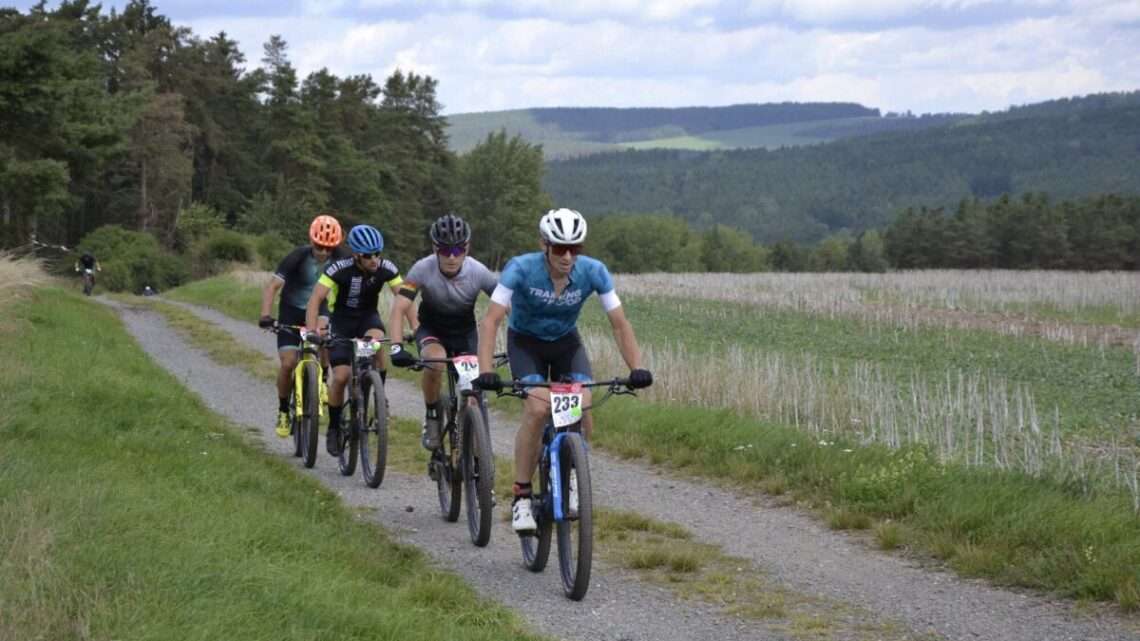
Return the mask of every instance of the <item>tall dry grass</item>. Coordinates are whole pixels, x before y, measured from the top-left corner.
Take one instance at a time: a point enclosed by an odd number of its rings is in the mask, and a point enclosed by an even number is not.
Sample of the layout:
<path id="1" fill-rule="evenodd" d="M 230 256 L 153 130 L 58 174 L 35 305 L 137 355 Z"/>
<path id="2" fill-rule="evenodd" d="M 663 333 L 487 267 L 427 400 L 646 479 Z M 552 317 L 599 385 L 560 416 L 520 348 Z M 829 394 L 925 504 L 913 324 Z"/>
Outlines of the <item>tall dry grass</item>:
<path id="1" fill-rule="evenodd" d="M 24 293 L 29 288 L 39 286 L 49 281 L 49 277 L 44 270 L 42 264 L 37 258 L 19 257 L 6 252 L 0 252 L 0 305 L 8 304 Z"/>
<path id="2" fill-rule="evenodd" d="M 732 345 L 719 352 L 694 354 L 683 344 L 643 345 L 643 360 L 656 375 L 654 385 L 642 394 L 652 400 L 709 408 L 732 408 L 755 418 L 795 426 L 816 435 L 823 445 L 840 440 L 856 445 L 881 444 L 894 448 L 917 444 L 927 447 L 941 462 L 1019 471 L 1034 476 L 1075 482 L 1087 489 L 1107 485 L 1131 491 L 1136 509 L 1140 513 L 1140 453 L 1134 445 L 1093 443 L 1062 437 L 1061 417 L 1055 408 L 1040 408 L 1027 387 L 981 373 L 951 370 L 935 380 L 915 371 L 904 384 L 878 364 L 864 361 L 849 367 L 805 352 L 795 357 Z M 625 366 L 609 335 L 583 331 L 583 338 L 598 375 L 624 373 Z"/>
<path id="3" fill-rule="evenodd" d="M 1093 311 L 1112 314 L 1124 318 L 1140 314 L 1140 277 L 1130 272 L 984 271 L 932 270 L 877 274 L 843 273 L 804 274 L 772 273 L 750 274 L 645 274 L 616 276 L 617 290 L 628 294 L 721 300 L 810 313 L 827 317 L 845 317 L 902 328 L 939 327 L 950 329 L 985 329 L 1013 336 L 1034 335 L 1065 343 L 1084 345 L 1120 345 L 1132 348 L 1140 358 L 1140 330 L 1065 320 L 1064 316 Z"/>

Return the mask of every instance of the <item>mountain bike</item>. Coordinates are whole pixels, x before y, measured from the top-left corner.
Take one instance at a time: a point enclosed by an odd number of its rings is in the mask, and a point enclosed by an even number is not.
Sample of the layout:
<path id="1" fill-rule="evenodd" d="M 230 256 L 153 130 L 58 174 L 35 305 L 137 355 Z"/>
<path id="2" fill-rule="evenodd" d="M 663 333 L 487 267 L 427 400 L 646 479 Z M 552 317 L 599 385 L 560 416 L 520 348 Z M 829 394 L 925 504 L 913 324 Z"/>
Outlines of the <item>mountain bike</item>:
<path id="1" fill-rule="evenodd" d="M 95 276 L 93 268 L 82 268 L 82 291 L 85 296 L 91 296 L 95 285 Z"/>
<path id="2" fill-rule="evenodd" d="M 499 396 L 508 395 L 524 399 L 528 396 L 527 388 L 544 387 L 550 390 L 550 416 L 543 430 L 543 447 L 538 469 L 538 491 L 532 498 L 532 510 L 537 526 L 536 531 L 519 533 L 524 566 L 533 572 L 544 571 L 549 556 L 552 531 L 556 526 L 560 571 L 564 592 L 571 600 L 581 600 L 588 590 L 592 561 L 592 487 L 588 461 L 588 447 L 581 433 L 583 412 L 599 406 L 614 395 L 636 395 L 628 380 L 615 378 L 609 381 L 590 383 L 565 383 L 548 381 L 533 383 L 514 381 L 510 389 L 498 392 Z M 584 388 L 607 387 L 606 394 L 589 407 L 583 407 Z"/>
<path id="3" fill-rule="evenodd" d="M 319 356 L 319 347 L 308 340 L 308 335 L 304 326 L 275 324 L 269 329 L 275 333 L 283 331 L 299 333 L 302 339 L 301 357 L 293 372 L 294 381 L 293 392 L 290 396 L 289 405 L 290 430 L 294 446 L 293 456 L 301 457 L 305 468 L 311 468 L 315 465 L 319 442 L 319 430 L 320 418 L 325 414 L 321 400 L 328 397 Z"/>
<path id="4" fill-rule="evenodd" d="M 353 476 L 359 456 L 361 462 L 362 475 L 366 485 L 371 488 L 379 488 L 384 478 L 388 448 L 388 407 L 383 384 L 378 371 L 374 366 L 373 357 L 385 344 L 390 343 L 389 339 L 331 337 L 326 343 L 330 346 L 340 343 L 349 343 L 353 349 L 351 374 L 347 387 L 348 414 L 342 414 L 349 422 L 340 431 L 338 466 L 342 476 Z"/>
<path id="5" fill-rule="evenodd" d="M 457 522 L 461 506 L 461 499 L 465 489 L 468 531 L 473 544 L 479 547 L 486 546 L 490 539 L 493 515 L 494 459 L 490 435 L 487 409 L 481 391 L 473 388 L 473 382 L 479 375 L 478 357 L 474 355 L 458 355 L 445 359 L 420 358 L 409 368 L 418 371 L 432 364 L 446 364 L 448 388 L 443 403 L 445 414 L 440 437 L 440 446 L 433 450 L 428 465 L 428 476 L 437 483 L 437 491 L 441 512 L 448 522 Z M 496 367 L 506 362 L 506 353 L 495 355 Z"/>

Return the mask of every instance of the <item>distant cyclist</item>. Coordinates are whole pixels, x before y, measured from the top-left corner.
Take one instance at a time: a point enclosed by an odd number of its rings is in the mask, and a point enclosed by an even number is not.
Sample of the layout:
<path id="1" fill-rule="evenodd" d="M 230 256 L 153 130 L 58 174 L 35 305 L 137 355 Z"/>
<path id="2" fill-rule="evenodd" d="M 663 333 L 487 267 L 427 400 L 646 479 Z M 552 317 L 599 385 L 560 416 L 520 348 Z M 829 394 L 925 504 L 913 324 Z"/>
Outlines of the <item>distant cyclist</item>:
<path id="1" fill-rule="evenodd" d="M 309 229 L 310 244 L 297 247 L 280 262 L 273 276 L 263 289 L 259 327 L 271 328 L 276 323 L 299 326 L 306 323 L 305 311 L 314 287 L 330 260 L 345 258 L 351 254 L 341 246 L 343 235 L 339 222 L 330 215 L 319 215 L 312 222 Z M 288 402 L 292 391 L 293 372 L 298 362 L 301 343 L 300 331 L 283 329 L 276 334 L 280 365 L 277 377 L 277 387 L 279 402 L 276 432 L 278 436 L 284 438 L 289 436 Z M 273 301 L 279 291 L 278 318 L 274 319 L 270 314 Z M 327 323 L 327 309 L 321 309 L 319 323 Z"/>
<path id="2" fill-rule="evenodd" d="M 75 272 L 81 272 L 85 282 L 85 294 L 95 287 L 95 272 L 101 271 L 101 267 L 95 256 L 88 252 L 84 252 L 76 261 L 74 266 Z M 86 283 L 89 278 L 89 284 Z"/>
<path id="3" fill-rule="evenodd" d="M 598 260 L 581 255 L 587 231 L 586 220 L 575 210 L 559 209 L 547 212 L 540 220 L 539 228 L 542 251 L 514 257 L 505 266 L 480 329 L 479 356 L 481 374 L 476 382 L 481 389 L 500 390 L 503 383 L 493 367 L 493 357 L 499 325 L 510 309 L 507 349 L 512 377 L 524 383 L 546 380 L 592 381 L 592 369 L 576 326 L 582 306 L 591 294 L 597 293 L 610 322 L 618 349 L 630 370 L 630 387 L 641 388 L 652 384 L 652 373 L 642 368 L 641 355 L 632 326 L 626 318 L 608 269 Z M 531 480 L 537 466 L 543 427 L 550 413 L 549 389 L 533 388 L 526 399 L 521 425 L 515 439 L 515 475 L 512 526 L 517 532 L 536 529 L 531 507 Z M 589 438 L 592 427 L 592 414 L 586 411 L 582 419 L 583 434 Z M 589 406 L 591 396 L 586 389 L 584 403 Z M 571 481 L 571 496 L 576 491 Z"/>
<path id="4" fill-rule="evenodd" d="M 408 272 L 392 310 L 389 325 L 393 336 L 402 336 L 402 316 L 406 315 L 418 295 L 423 295 L 418 312 L 419 327 L 415 337 L 420 356 L 424 358 L 441 359 L 462 354 L 478 354 L 478 335 L 475 314 L 475 304 L 480 292 L 490 295 L 498 282 L 495 276 L 484 264 L 469 256 L 471 226 L 456 214 L 447 214 L 434 221 L 429 233 L 434 250 L 432 254 L 417 261 Z M 443 410 L 440 395 L 443 367 L 432 366 L 424 369 L 422 388 L 426 408 L 422 444 L 428 450 L 439 448 Z M 393 365 L 404 367 L 414 364 L 415 358 L 399 344 L 392 344 L 391 357 Z"/>
<path id="5" fill-rule="evenodd" d="M 353 257 L 335 261 L 328 265 L 315 286 L 307 305 L 306 326 L 315 327 L 322 304 L 328 299 L 329 319 L 329 331 L 338 338 L 385 337 L 385 327 L 378 310 L 379 295 L 386 284 L 396 295 L 403 281 L 395 264 L 381 256 L 384 245 L 383 237 L 377 229 L 368 225 L 358 225 L 351 229 L 347 238 Z M 338 342 L 330 348 L 329 355 L 333 370 L 328 391 L 329 428 L 326 437 L 326 448 L 331 456 L 340 456 L 340 417 L 343 409 L 346 385 L 351 375 L 352 345 Z M 381 350 L 376 355 L 375 363 L 382 380 L 386 382 L 385 351 Z M 410 328 L 416 328 L 415 319 L 409 307 L 406 313 Z"/>

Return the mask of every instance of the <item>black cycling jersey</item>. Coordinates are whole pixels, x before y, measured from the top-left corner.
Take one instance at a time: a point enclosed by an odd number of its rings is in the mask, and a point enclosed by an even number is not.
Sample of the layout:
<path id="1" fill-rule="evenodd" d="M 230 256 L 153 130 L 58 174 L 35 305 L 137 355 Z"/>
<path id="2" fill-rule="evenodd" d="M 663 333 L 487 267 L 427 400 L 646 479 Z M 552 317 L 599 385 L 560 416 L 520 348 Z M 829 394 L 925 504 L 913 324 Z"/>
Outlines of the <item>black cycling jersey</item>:
<path id="1" fill-rule="evenodd" d="M 329 307 L 332 317 L 358 316 L 371 312 L 375 312 L 378 308 L 379 295 L 384 286 L 398 287 L 403 282 L 397 266 L 389 260 L 384 259 L 376 271 L 369 273 L 356 266 L 353 257 L 331 262 L 318 282 L 330 289 Z"/>
<path id="2" fill-rule="evenodd" d="M 97 262 L 94 256 L 88 253 L 84 253 L 80 258 L 79 261 L 82 266 L 87 269 L 91 269 L 95 268 Z"/>
<path id="3" fill-rule="evenodd" d="M 286 306 L 302 309 L 306 308 L 314 286 L 330 262 L 352 256 L 344 246 L 337 246 L 328 260 L 319 262 L 313 254 L 311 245 L 302 245 L 290 252 L 278 265 L 274 275 L 284 282 L 280 297 L 282 311 Z"/>

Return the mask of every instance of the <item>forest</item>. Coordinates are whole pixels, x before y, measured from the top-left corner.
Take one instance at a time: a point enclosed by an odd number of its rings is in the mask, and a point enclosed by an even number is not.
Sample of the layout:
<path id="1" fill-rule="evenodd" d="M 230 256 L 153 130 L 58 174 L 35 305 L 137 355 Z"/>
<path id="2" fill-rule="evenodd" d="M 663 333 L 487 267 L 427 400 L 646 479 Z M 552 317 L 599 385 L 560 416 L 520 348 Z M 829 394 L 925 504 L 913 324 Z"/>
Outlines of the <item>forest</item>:
<path id="1" fill-rule="evenodd" d="M 743 230 L 765 245 L 786 240 L 814 243 L 831 234 L 844 231 L 855 234 L 888 225 L 900 211 L 911 207 L 952 208 L 964 198 L 994 199 L 1004 194 L 1045 192 L 1057 200 L 1111 193 L 1140 194 L 1140 91 L 1063 100 L 964 119 L 942 126 L 839 140 L 828 144 L 769 151 L 761 149 L 705 152 L 666 150 L 628 151 L 549 162 L 543 185 L 556 202 L 574 203 L 590 212 L 663 212 L 677 215 L 703 230 L 717 223 Z"/>

